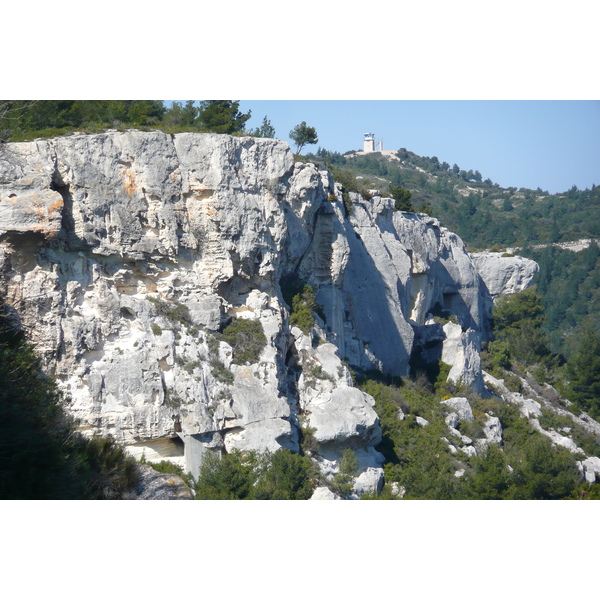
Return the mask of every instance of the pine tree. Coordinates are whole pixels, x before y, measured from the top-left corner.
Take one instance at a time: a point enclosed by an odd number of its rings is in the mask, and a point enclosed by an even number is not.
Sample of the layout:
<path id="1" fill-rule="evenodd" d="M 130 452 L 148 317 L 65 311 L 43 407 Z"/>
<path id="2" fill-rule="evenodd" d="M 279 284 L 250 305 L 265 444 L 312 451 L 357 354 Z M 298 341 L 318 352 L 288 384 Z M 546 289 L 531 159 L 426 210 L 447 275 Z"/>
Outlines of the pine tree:
<path id="1" fill-rule="evenodd" d="M 579 345 L 576 351 L 570 358 L 567 364 L 566 372 L 570 383 L 570 397 L 577 402 L 594 416 L 600 416 L 600 335 L 591 329 L 587 329 L 583 334 Z"/>
<path id="2" fill-rule="evenodd" d="M 244 130 L 245 123 L 250 119 L 251 115 L 250 109 L 246 114 L 239 111 L 239 101 L 219 100 L 201 101 L 197 123 L 204 129 L 209 132 L 229 134 L 238 133 Z"/>
<path id="3" fill-rule="evenodd" d="M 297 145 L 296 154 L 299 154 L 305 144 L 314 144 L 318 143 L 318 139 L 316 129 L 307 125 L 308 124 L 304 121 L 297 125 L 290 131 L 289 136 Z"/>

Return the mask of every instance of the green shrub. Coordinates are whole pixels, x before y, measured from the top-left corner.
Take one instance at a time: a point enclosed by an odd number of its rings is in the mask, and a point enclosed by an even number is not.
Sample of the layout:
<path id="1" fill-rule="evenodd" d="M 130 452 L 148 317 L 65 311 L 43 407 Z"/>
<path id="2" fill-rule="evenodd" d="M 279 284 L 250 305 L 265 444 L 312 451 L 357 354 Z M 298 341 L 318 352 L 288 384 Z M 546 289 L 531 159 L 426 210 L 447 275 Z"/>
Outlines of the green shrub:
<path id="1" fill-rule="evenodd" d="M 285 449 L 281 449 L 273 454 L 264 454 L 262 467 L 252 494 L 252 498 L 260 500 L 302 500 L 310 498 L 316 485 L 318 474 L 309 457 L 303 456 Z"/>
<path id="2" fill-rule="evenodd" d="M 558 499 L 571 497 L 580 482 L 580 476 L 575 463 L 575 459 L 567 449 L 555 447 L 544 435 L 537 433 L 528 437 L 514 452 L 520 460 L 511 460 L 510 464 L 515 469 L 511 475 L 511 485 L 507 492 L 505 497 L 512 499 Z"/>
<path id="3" fill-rule="evenodd" d="M 230 324 L 222 331 L 222 338 L 233 348 L 233 356 L 232 363 L 242 365 L 247 363 L 254 364 L 258 362 L 261 353 L 267 342 L 261 323 L 257 320 L 250 320 L 234 318 Z"/>
<path id="4" fill-rule="evenodd" d="M 163 317 L 174 323 L 180 323 L 186 325 L 191 324 L 191 319 L 188 307 L 175 301 L 165 301 L 149 296 L 148 299 L 154 306 L 156 315 Z"/>
<path id="5" fill-rule="evenodd" d="M 489 360 L 490 370 L 499 368 L 507 370 L 511 368 L 511 355 L 508 343 L 499 340 L 495 340 L 488 343 L 487 350 Z"/>
<path id="6" fill-rule="evenodd" d="M 482 500 L 493 499 L 501 499 L 510 486 L 511 480 L 511 474 L 507 466 L 504 454 L 501 449 L 495 445 L 491 445 L 482 455 L 475 457 L 472 461 L 473 471 L 470 475 L 467 482 L 467 488 L 469 497 Z"/>
<path id="7" fill-rule="evenodd" d="M 360 465 L 352 449 L 346 448 L 343 453 L 340 459 L 340 464 L 338 473 L 332 479 L 329 486 L 332 491 L 343 498 L 347 498 L 353 493 L 353 481 Z"/>
<path id="8" fill-rule="evenodd" d="M 151 327 L 152 331 L 155 336 L 159 336 L 162 334 L 162 330 L 160 326 L 158 324 L 154 323 L 152 323 Z"/>
<path id="9" fill-rule="evenodd" d="M 139 479 L 139 475 L 135 460 L 125 452 L 124 448 L 113 439 L 108 437 L 95 436 L 90 439 L 79 438 L 75 443 L 72 452 L 78 463 L 78 469 L 85 482 L 85 497 L 92 499 L 121 499 L 126 492 L 133 490 Z"/>
<path id="10" fill-rule="evenodd" d="M 600 418 L 600 335 L 591 329 L 585 329 L 582 334 L 579 345 L 570 357 L 566 367 L 566 373 L 569 379 L 569 383 L 567 389 L 569 398 L 577 403 L 580 408 L 587 411 L 595 418 Z"/>
<path id="11" fill-rule="evenodd" d="M 271 500 L 294 500 L 310 498 L 316 484 L 317 474 L 310 459 L 285 449 L 281 449 L 272 454 L 252 452 L 242 453 L 237 450 L 220 458 L 216 454 L 208 453 L 202 466 L 196 488 L 196 499 L 248 499 Z"/>
<path id="12" fill-rule="evenodd" d="M 209 500 L 219 500 L 250 499 L 256 479 L 255 469 L 257 465 L 256 455 L 252 452 L 243 456 L 238 450 L 220 457 L 216 454 L 206 452 L 196 487 L 196 499 Z"/>
<path id="13" fill-rule="evenodd" d="M 303 426 L 301 426 L 299 433 L 301 450 L 303 454 L 309 454 L 318 453 L 320 446 L 317 440 L 314 435 L 317 430 L 306 425 Z"/>
<path id="14" fill-rule="evenodd" d="M 411 201 L 412 194 L 409 190 L 402 187 L 398 185 L 390 185 L 389 190 L 390 195 L 394 198 L 395 202 L 394 207 L 396 211 L 407 211 L 411 212 L 414 211 Z"/>
<path id="15" fill-rule="evenodd" d="M 314 322 L 313 312 L 317 314 L 324 319 L 325 316 L 322 309 L 316 300 L 316 296 L 312 287 L 308 284 L 304 284 L 300 292 L 293 296 L 291 305 L 292 309 L 290 316 L 290 325 L 296 326 L 302 330 L 304 334 L 308 334 L 313 326 Z"/>
<path id="16" fill-rule="evenodd" d="M 197 361 L 188 361 L 183 367 L 186 372 L 191 373 L 199 366 L 199 362 Z"/>
<path id="17" fill-rule="evenodd" d="M 232 372 L 226 368 L 223 362 L 216 358 L 211 358 L 210 362 L 211 368 L 211 372 L 213 376 L 216 380 L 229 385 L 233 384 L 234 380 L 234 376 Z"/>

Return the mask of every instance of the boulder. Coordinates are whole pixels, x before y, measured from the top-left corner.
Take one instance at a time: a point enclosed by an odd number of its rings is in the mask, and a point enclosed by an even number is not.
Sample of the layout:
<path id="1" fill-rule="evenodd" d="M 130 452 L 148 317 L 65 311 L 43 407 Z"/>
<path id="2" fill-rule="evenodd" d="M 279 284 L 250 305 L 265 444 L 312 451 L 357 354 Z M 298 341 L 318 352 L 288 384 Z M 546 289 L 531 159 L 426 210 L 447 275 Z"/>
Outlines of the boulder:
<path id="1" fill-rule="evenodd" d="M 485 423 L 483 428 L 486 438 L 489 443 L 502 444 L 502 428 L 501 424 L 500 419 L 494 416 L 487 415 L 487 419 Z"/>
<path id="2" fill-rule="evenodd" d="M 591 484 L 596 482 L 600 480 L 600 458 L 596 457 L 589 457 L 579 463 L 583 470 L 584 476 L 586 481 Z"/>
<path id="3" fill-rule="evenodd" d="M 474 418 L 471 407 L 467 399 L 463 397 L 455 397 L 445 400 L 441 401 L 441 405 L 442 404 L 449 407 L 453 412 L 457 414 L 459 420 L 470 422 L 474 421 Z"/>
<path id="4" fill-rule="evenodd" d="M 471 258 L 489 293 L 493 299 L 500 295 L 512 294 L 524 290 L 529 287 L 533 278 L 539 269 L 539 265 L 534 261 L 520 256 L 503 256 L 503 253 L 489 252 L 470 253 Z"/>
<path id="5" fill-rule="evenodd" d="M 128 499 L 143 500 L 194 500 L 194 494 L 179 475 L 171 474 L 165 474 L 157 472 L 148 465 L 139 465 L 140 476 L 140 480 L 134 493 L 130 494 Z"/>

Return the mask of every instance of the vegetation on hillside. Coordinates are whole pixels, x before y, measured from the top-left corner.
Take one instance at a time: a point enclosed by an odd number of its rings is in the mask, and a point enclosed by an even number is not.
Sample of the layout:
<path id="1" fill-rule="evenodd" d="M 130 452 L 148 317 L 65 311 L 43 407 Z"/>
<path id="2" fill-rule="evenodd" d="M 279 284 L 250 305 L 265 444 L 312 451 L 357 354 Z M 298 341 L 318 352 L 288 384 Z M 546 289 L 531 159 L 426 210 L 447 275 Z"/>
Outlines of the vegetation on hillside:
<path id="1" fill-rule="evenodd" d="M 51 137 L 76 132 L 91 133 L 102 132 L 109 128 L 121 130 L 132 128 L 147 130 L 160 130 L 170 133 L 186 131 L 238 134 L 243 132 L 252 112 L 242 113 L 239 109 L 239 101 L 224 100 L 175 102 L 168 108 L 163 101 L 117 100 L 62 100 L 58 101 L 0 101 L 0 141 L 20 141 L 43 137 Z M 274 132 L 265 116 L 262 127 L 245 134 L 265 137 Z"/>
<path id="2" fill-rule="evenodd" d="M 579 253 L 551 246 L 539 249 L 524 249 L 521 254 L 536 261 L 540 268 L 534 280 L 544 308 L 545 322 L 543 329 L 549 338 L 549 344 L 553 351 L 564 355 L 567 360 L 578 346 L 584 331 L 590 329 L 600 332 L 598 324 L 600 320 L 600 247 L 595 243 Z"/>
<path id="3" fill-rule="evenodd" d="M 403 148 L 390 157 L 377 152 L 366 154 L 348 153 L 344 155 L 319 148 L 316 154 L 306 155 L 309 159 L 332 169 L 346 171 L 355 177 L 362 177 L 362 184 L 388 192 L 394 185 L 410 190 L 413 205 L 417 211 L 423 205 L 429 205 L 445 226 L 458 234 L 474 249 L 484 249 L 496 244 L 500 246 L 522 246 L 600 237 L 600 188 L 580 190 L 575 186 L 563 194 L 552 195 L 541 189 L 503 188 L 482 176 L 478 171 L 466 171 L 434 157 L 422 157 Z"/>
<path id="4" fill-rule="evenodd" d="M 310 459 L 285 449 L 281 449 L 273 453 L 242 452 L 234 451 L 221 457 L 216 454 L 207 453 L 206 458 L 202 466 L 196 488 L 196 499 L 207 500 L 298 500 L 310 498 L 315 487 L 318 474 Z"/>
<path id="5" fill-rule="evenodd" d="M 440 364 L 431 366 L 425 371 L 417 371 L 411 379 L 383 378 L 372 372 L 359 377 L 359 387 L 376 399 L 375 409 L 380 418 L 384 438 L 377 449 L 385 456 L 385 487 L 379 498 L 396 499 L 400 488 L 407 499 L 534 499 L 600 498 L 600 483 L 590 485 L 582 481 L 576 462 L 584 457 L 554 445 L 521 416 L 516 407 L 499 398 L 482 398 L 465 388 L 447 381 L 447 368 Z M 493 339 L 482 354 L 484 368 L 516 391 L 521 391 L 522 378 L 535 387 L 538 382 L 555 384 L 577 402 L 577 406 L 593 414 L 599 398 L 600 382 L 598 355 L 600 339 L 597 335 L 584 341 L 587 351 L 581 351 L 572 363 L 567 364 L 567 379 L 560 358 L 549 349 L 547 337 L 543 331 L 544 317 L 540 297 L 534 290 L 529 290 L 503 298 L 494 309 Z M 449 432 L 445 419 L 450 411 L 440 400 L 456 395 L 467 398 L 473 410 L 474 421 L 460 421 L 457 433 L 473 440 L 484 438 L 483 431 L 490 416 L 498 417 L 502 427 L 502 444 L 490 444 L 475 456 L 456 449 L 463 443 L 459 437 Z M 544 409 L 540 422 L 545 429 L 567 427 L 578 446 L 591 456 L 600 455 L 600 440 L 569 419 Z M 552 400 L 560 402 L 560 397 L 550 387 Z"/>
<path id="6" fill-rule="evenodd" d="M 459 434 L 474 438 L 481 437 L 488 415 L 492 414 L 499 418 L 503 429 L 503 445 L 489 444 L 486 450 L 476 455 L 467 454 L 455 448 L 461 445 L 461 440 L 449 433 L 444 419 L 450 410 L 441 403 L 442 396 L 422 381 L 405 381 L 400 384 L 383 383 L 368 379 L 361 382 L 361 388 L 374 397 L 383 432 L 383 441 L 377 449 L 385 455 L 385 485 L 379 499 L 399 498 L 398 490 L 402 489 L 401 496 L 405 499 L 551 499 L 584 497 L 598 497 L 600 485 L 582 484 L 576 464 L 576 457 L 563 448 L 556 447 L 544 436 L 532 428 L 513 406 L 498 399 L 481 399 L 466 393 L 473 408 L 474 421 L 459 423 Z M 427 421 L 425 425 L 419 423 L 418 417 Z"/>

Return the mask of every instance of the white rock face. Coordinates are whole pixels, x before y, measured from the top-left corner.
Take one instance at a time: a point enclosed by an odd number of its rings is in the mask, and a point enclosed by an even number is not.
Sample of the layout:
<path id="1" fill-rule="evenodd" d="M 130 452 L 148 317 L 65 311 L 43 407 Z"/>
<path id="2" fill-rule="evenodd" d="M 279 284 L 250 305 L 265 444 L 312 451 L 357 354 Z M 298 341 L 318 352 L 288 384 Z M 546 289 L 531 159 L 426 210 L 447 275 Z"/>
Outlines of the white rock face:
<path id="1" fill-rule="evenodd" d="M 483 252 L 470 254 L 471 258 L 482 280 L 487 292 L 485 296 L 485 310 L 490 313 L 495 299 L 502 295 L 511 294 L 525 290 L 530 285 L 533 278 L 539 270 L 539 266 L 535 261 L 519 256 L 509 256 L 503 257 L 502 253 Z"/>
<path id="2" fill-rule="evenodd" d="M 539 266 L 535 261 L 519 256 L 502 257 L 502 253 L 482 252 L 470 254 L 471 258 L 477 270 L 484 282 L 493 299 L 500 295 L 511 294 L 521 291 L 529 287 L 534 276 L 539 271 Z"/>
<path id="3" fill-rule="evenodd" d="M 376 196 L 370 201 L 353 194 L 353 213 L 346 216 L 341 189 L 329 173 L 310 164 L 294 163 L 288 144 L 277 140 L 208 134 L 144 132 L 114 132 L 4 145 L 0 165 L 0 291 L 42 357 L 45 367 L 73 399 L 70 409 L 86 431 L 112 435 L 137 451 L 143 446 L 160 455 L 170 444 L 153 444 L 153 440 L 183 440 L 186 450 L 178 449 L 178 460 L 198 466 L 199 448 L 212 444 L 223 450 L 298 450 L 301 423 L 312 429 L 321 447 L 319 461 L 335 472 L 343 448 L 352 447 L 360 463 L 357 484 L 362 490 L 379 486 L 383 456 L 374 450 L 382 435 L 372 398 L 354 387 L 346 363 L 360 369 L 374 368 L 397 375 L 406 375 L 416 339 L 441 342 L 445 334 L 426 317 L 435 306 L 455 315 L 461 327 L 452 352 L 453 374 L 478 390 L 480 370 L 473 354 L 485 330 L 486 290 L 461 240 L 429 216 L 394 212 L 392 200 Z M 291 327 L 281 285 L 291 279 L 312 284 L 325 317 L 309 335 Z M 219 332 L 232 318 L 260 323 L 267 342 L 254 363 L 240 364 L 235 349 L 219 337 Z"/>
<path id="4" fill-rule="evenodd" d="M 600 458 L 596 457 L 589 457 L 580 463 L 582 467 L 584 474 L 585 480 L 589 483 L 595 483 L 600 477 Z"/>
<path id="5" fill-rule="evenodd" d="M 484 385 L 481 367 L 480 351 L 481 347 L 481 338 L 479 333 L 472 329 L 463 332 L 461 326 L 450 322 L 442 327 L 446 337 L 443 342 L 441 360 L 452 367 L 448 375 L 448 380 L 466 385 L 479 393 L 483 391 Z"/>
<path id="6" fill-rule="evenodd" d="M 356 478 L 353 488 L 354 492 L 359 496 L 366 493 L 373 492 L 380 493 L 384 483 L 383 470 L 374 468 L 368 468 Z"/>
<path id="7" fill-rule="evenodd" d="M 463 421 L 472 422 L 474 418 L 471 407 L 467 399 L 463 397 L 456 397 L 441 401 L 441 404 L 445 405 L 452 409 L 454 413 L 456 413 L 459 420 Z"/>
<path id="8" fill-rule="evenodd" d="M 502 444 L 502 428 L 500 420 L 498 417 L 487 415 L 487 419 L 485 423 L 483 428 L 486 438 L 489 443 Z"/>
<path id="9" fill-rule="evenodd" d="M 340 500 L 342 499 L 333 492 L 326 487 L 317 487 L 314 491 L 310 499 L 311 500 Z"/>

